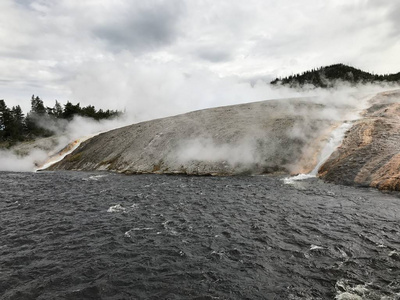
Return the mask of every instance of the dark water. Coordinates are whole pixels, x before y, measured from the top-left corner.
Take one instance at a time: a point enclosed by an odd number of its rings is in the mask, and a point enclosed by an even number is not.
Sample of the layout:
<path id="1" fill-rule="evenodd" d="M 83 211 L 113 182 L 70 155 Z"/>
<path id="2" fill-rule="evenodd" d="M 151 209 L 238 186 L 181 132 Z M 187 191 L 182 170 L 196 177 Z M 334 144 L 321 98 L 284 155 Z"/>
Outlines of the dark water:
<path id="1" fill-rule="evenodd" d="M 400 200 L 396 194 L 383 194 L 374 190 L 328 185 L 314 179 L 286 186 L 280 178 L 262 177 L 194 177 L 149 175 L 127 176 L 113 174 L 72 172 L 42 173 L 3 173 L 0 178 L 0 299 L 336 299 L 400 299 Z"/>

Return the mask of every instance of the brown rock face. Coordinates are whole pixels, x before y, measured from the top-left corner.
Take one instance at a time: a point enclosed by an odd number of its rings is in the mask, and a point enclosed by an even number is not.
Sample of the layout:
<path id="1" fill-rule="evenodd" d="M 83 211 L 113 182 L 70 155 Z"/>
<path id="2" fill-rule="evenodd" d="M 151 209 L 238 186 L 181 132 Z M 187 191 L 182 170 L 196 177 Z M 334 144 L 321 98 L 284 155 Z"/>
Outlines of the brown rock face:
<path id="1" fill-rule="evenodd" d="M 381 93 L 370 100 L 371 107 L 364 111 L 361 119 L 355 122 L 352 128 L 347 132 L 342 144 L 323 165 L 319 170 L 319 176 L 328 181 L 341 184 L 367 186 L 375 187 L 382 190 L 400 190 L 400 102 L 400 90 L 396 91 Z"/>

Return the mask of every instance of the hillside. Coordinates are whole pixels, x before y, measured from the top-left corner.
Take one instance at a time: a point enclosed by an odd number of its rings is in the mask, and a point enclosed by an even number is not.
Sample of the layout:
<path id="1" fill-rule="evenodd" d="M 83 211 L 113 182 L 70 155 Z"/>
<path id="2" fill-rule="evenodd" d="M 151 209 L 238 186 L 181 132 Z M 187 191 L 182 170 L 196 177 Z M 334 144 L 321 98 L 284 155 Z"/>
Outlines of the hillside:
<path id="1" fill-rule="evenodd" d="M 172 117 L 135 124 L 98 135 L 81 144 L 80 147 L 62 161 L 50 167 L 51 170 L 107 170 L 125 173 L 155 173 L 205 175 L 261 174 L 270 173 L 302 173 L 311 171 L 317 162 L 319 153 L 331 130 L 345 120 L 332 117 L 335 116 L 349 116 L 354 111 L 348 106 L 328 107 L 314 99 L 313 98 L 275 100 L 202 110 Z"/>
<path id="2" fill-rule="evenodd" d="M 292 87 L 301 87 L 305 85 L 310 85 L 316 87 L 328 88 L 333 86 L 340 81 L 352 84 L 381 83 L 385 82 L 390 83 L 400 83 L 400 73 L 382 75 L 372 74 L 353 67 L 342 64 L 335 64 L 332 65 L 315 69 L 298 74 L 282 78 L 277 78 L 270 83 L 273 85 L 286 85 Z"/>
<path id="3" fill-rule="evenodd" d="M 400 89 L 376 94 L 364 99 L 364 110 L 346 105 L 333 106 L 334 101 L 321 102 L 316 98 L 307 98 L 275 100 L 202 110 L 172 117 L 135 124 L 100 134 L 84 142 L 72 153 L 59 162 L 51 166 L 49 170 L 106 170 L 129 174 L 148 173 L 201 175 L 273 174 L 289 174 L 308 173 L 318 164 L 320 154 L 337 127 L 345 122 L 352 126 L 347 131 L 342 142 L 319 169 L 318 176 L 331 183 L 374 187 L 386 190 L 400 190 Z M 353 118 L 357 113 L 361 113 L 360 118 Z"/>
<path id="4" fill-rule="evenodd" d="M 369 186 L 378 188 L 382 190 L 400 190 L 400 90 L 378 94 L 370 100 L 370 107 L 363 112 L 362 118 L 356 121 L 353 126 L 347 133 L 341 145 L 322 166 L 319 170 L 320 177 L 327 181 L 340 184 L 353 185 Z"/>

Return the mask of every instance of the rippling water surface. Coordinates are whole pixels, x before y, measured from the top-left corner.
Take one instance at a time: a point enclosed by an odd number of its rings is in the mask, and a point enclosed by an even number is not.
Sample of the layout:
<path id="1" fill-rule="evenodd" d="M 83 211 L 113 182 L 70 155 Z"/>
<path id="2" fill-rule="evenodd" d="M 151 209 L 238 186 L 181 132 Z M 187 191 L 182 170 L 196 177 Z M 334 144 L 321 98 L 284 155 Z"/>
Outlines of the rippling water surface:
<path id="1" fill-rule="evenodd" d="M 400 200 L 397 194 L 384 194 L 374 190 L 328 185 L 316 179 L 295 182 L 288 186 L 278 177 L 196 177 L 149 175 L 128 176 L 104 173 L 58 172 L 24 173 L 2 173 L 0 175 L 0 299 L 336 299 L 400 299 Z"/>

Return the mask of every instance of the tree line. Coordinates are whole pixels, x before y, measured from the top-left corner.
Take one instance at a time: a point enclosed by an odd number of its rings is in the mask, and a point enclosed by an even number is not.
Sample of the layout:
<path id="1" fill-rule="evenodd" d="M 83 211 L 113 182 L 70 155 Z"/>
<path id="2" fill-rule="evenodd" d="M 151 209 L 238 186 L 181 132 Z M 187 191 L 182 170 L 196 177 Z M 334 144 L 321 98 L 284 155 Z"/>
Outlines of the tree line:
<path id="1" fill-rule="evenodd" d="M 91 118 L 96 120 L 109 119 L 121 115 L 120 111 L 96 109 L 92 104 L 81 108 L 80 103 L 74 104 L 69 101 L 62 106 L 56 99 L 54 107 L 46 107 L 42 99 L 38 96 L 32 95 L 31 102 L 31 109 L 25 116 L 19 104 L 8 109 L 5 100 L 0 100 L 0 142 L 9 146 L 21 141 L 31 140 L 40 137 L 47 137 L 55 134 L 57 132 L 47 127 L 56 127 L 54 126 L 46 126 L 46 124 L 53 124 L 58 128 L 62 129 L 74 116 L 79 116 Z"/>
<path id="2" fill-rule="evenodd" d="M 271 82 L 272 86 L 277 84 L 286 85 L 292 87 L 300 87 L 306 85 L 311 85 L 317 87 L 327 88 L 334 87 L 337 81 L 346 82 L 352 84 L 381 83 L 379 82 L 391 82 L 400 83 L 400 72 L 395 74 L 386 74 L 382 75 L 369 73 L 353 67 L 342 64 L 335 64 L 329 66 L 313 69 L 300 74 L 292 75 L 282 78 L 277 78 Z"/>

